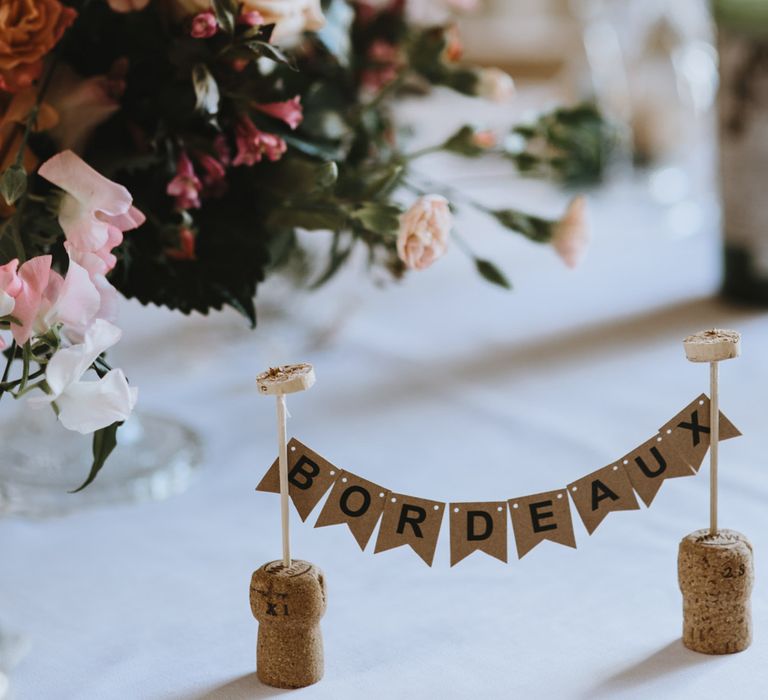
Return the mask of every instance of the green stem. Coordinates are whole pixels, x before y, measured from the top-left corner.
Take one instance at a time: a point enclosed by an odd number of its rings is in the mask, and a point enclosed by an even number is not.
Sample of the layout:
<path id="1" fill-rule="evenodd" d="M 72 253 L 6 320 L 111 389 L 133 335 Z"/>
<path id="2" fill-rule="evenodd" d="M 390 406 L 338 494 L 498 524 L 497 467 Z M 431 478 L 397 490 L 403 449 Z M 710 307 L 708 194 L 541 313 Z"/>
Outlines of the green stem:
<path id="1" fill-rule="evenodd" d="M 0 382 L 0 399 L 5 391 L 5 389 L 1 386 L 7 381 L 11 366 L 15 357 L 16 349 L 17 347 L 15 339 L 11 344 L 8 355 L 8 359 Z"/>
<path id="2" fill-rule="evenodd" d="M 30 357 L 31 349 L 29 339 L 25 344 L 23 348 L 23 366 L 20 389 L 23 391 L 28 381 L 30 372 Z"/>

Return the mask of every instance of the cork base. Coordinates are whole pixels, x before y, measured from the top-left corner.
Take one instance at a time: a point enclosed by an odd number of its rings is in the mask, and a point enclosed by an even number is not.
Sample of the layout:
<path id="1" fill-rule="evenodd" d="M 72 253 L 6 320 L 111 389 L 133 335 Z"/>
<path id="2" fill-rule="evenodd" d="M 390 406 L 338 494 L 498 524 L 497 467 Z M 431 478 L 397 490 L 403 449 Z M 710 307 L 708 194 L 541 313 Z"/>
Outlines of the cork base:
<path id="1" fill-rule="evenodd" d="M 754 576 L 752 546 L 744 535 L 732 530 L 723 529 L 711 536 L 708 530 L 698 530 L 684 537 L 679 546 L 678 569 L 679 586 L 683 594 L 683 643 L 688 649 L 707 654 L 727 654 L 743 651 L 752 643 L 751 598 Z"/>
<path id="2" fill-rule="evenodd" d="M 324 579 L 321 571 L 315 565 L 299 560 L 293 560 L 290 567 L 285 567 L 279 561 L 266 564 L 253 573 L 250 590 L 250 600 L 252 612 L 259 622 L 257 649 L 257 675 L 261 682 L 277 688 L 292 689 L 308 686 L 321 680 L 324 669 L 323 646 L 319 622 L 326 609 L 326 596 Z"/>

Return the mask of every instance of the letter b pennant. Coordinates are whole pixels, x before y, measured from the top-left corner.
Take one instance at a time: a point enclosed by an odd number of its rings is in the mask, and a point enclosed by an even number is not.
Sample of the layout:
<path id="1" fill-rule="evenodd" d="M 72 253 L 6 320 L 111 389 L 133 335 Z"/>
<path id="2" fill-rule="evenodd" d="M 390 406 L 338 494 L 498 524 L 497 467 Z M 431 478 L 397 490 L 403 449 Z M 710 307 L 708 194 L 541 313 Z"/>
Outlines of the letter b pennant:
<path id="1" fill-rule="evenodd" d="M 302 520 L 305 521 L 311 512 L 342 471 L 294 438 L 288 442 L 288 470 L 289 494 Z M 279 493 L 280 489 L 278 460 L 276 459 L 255 489 L 261 491 Z"/>

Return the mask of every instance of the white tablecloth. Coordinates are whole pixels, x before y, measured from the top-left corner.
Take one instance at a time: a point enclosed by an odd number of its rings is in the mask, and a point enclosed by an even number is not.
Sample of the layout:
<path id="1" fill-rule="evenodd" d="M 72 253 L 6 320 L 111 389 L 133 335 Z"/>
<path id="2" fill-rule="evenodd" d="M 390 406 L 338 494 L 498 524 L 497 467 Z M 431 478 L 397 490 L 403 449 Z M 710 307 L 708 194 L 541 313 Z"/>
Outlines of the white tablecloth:
<path id="1" fill-rule="evenodd" d="M 719 256 L 716 210 L 707 198 L 671 205 L 654 203 L 643 180 L 600 189 L 590 197 L 595 238 L 590 257 L 578 271 L 568 272 L 550 251 L 525 242 L 476 215 L 462 215 L 464 235 L 478 252 L 499 262 L 517 286 L 511 294 L 481 283 L 458 250 L 429 270 L 380 292 L 352 272 L 321 293 L 286 302 L 294 318 L 319 331 L 315 334 L 269 320 L 253 335 L 234 314 L 187 318 L 126 305 L 126 336 L 117 357 L 141 391 L 143 409 L 173 415 L 192 424 L 205 439 L 205 458 L 199 479 L 187 493 L 168 500 L 88 510 L 58 520 L 0 520 L 0 620 L 30 637 L 31 651 L 12 675 L 15 697 L 23 700 L 159 698 L 194 700 L 274 697 L 283 693 L 260 685 L 254 674 L 257 625 L 249 610 L 248 589 L 252 569 L 279 556 L 279 498 L 253 489 L 275 455 L 274 403 L 256 394 L 253 375 L 271 363 L 304 360 L 314 363 L 319 381 L 310 392 L 290 398 L 290 431 L 335 463 L 394 490 L 440 500 L 495 500 L 557 488 L 613 460 L 641 442 L 708 385 L 706 368 L 685 362 L 680 341 L 689 332 L 717 325 L 744 331 L 744 357 L 722 367 L 721 407 L 746 435 L 721 446 L 721 523 L 747 533 L 756 547 L 755 644 L 741 655 L 707 658 L 681 646 L 681 599 L 676 580 L 677 544 L 683 535 L 708 524 L 707 468 L 694 478 L 667 481 L 650 509 L 612 514 L 590 538 L 576 516 L 577 551 L 546 542 L 518 562 L 511 540 L 509 565 L 478 553 L 450 569 L 446 518 L 433 569 L 406 547 L 384 553 L 361 552 L 345 526 L 312 529 L 318 511 L 303 525 L 293 513 L 293 553 L 325 569 L 330 603 L 322 624 L 326 650 L 326 678 L 294 696 L 335 700 L 363 698 L 758 698 L 765 693 L 768 615 L 765 447 L 766 319 L 761 313 L 728 307 L 715 298 Z M 541 184 L 520 186 L 502 163 L 453 177 L 490 204 L 527 203 L 543 212 L 563 206 L 566 196 Z M 330 342 L 316 344 L 335 315 L 347 317 Z"/>

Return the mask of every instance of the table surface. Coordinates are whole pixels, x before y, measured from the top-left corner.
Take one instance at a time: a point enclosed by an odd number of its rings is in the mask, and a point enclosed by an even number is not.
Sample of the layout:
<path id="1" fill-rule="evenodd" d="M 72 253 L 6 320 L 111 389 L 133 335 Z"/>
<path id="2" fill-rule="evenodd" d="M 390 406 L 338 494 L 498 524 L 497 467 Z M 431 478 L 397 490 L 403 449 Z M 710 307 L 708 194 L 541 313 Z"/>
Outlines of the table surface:
<path id="1" fill-rule="evenodd" d="M 717 208 L 706 187 L 693 182 L 687 199 L 674 170 L 614 182 L 589 194 L 594 238 L 590 256 L 577 271 L 567 271 L 550 250 L 529 244 L 470 211 L 460 214 L 460 228 L 477 253 L 497 260 L 516 284 L 511 294 L 482 283 L 459 251 L 402 283 L 378 290 L 355 269 L 317 294 L 291 295 L 277 282 L 263 294 L 265 308 L 283 305 L 289 321 L 266 317 L 254 334 L 232 313 L 190 318 L 125 304 L 126 336 L 116 356 L 140 390 L 143 409 L 184 419 L 204 437 L 205 455 L 198 479 L 185 494 L 163 501 L 95 508 L 44 521 L 13 519 L 0 522 L 0 620 L 29 636 L 32 649 L 11 676 L 16 699 L 176 698 L 189 700 L 275 697 L 284 693 L 258 684 L 254 671 L 257 625 L 249 610 L 248 589 L 252 569 L 279 556 L 279 498 L 253 490 L 275 455 L 274 404 L 255 393 L 254 374 L 274 362 L 311 361 L 319 378 L 313 390 L 290 398 L 290 431 L 332 461 L 393 490 L 439 500 L 495 500 L 558 488 L 616 458 L 644 440 L 708 385 L 707 368 L 684 361 L 681 339 L 690 332 L 711 326 L 734 327 L 744 332 L 744 357 L 721 368 L 721 406 L 745 436 L 721 445 L 721 524 L 747 533 L 757 551 L 753 647 L 738 655 L 708 658 L 681 647 L 681 599 L 676 580 L 677 543 L 685 534 L 708 524 L 707 467 L 697 477 L 667 481 L 650 509 L 612 514 L 590 538 L 576 517 L 577 550 L 545 542 L 518 562 L 511 541 L 508 565 L 479 553 L 449 568 L 447 519 L 430 569 L 407 547 L 375 555 L 360 551 L 346 527 L 312 529 L 320 506 L 305 524 L 292 514 L 293 554 L 317 563 L 327 575 L 329 606 L 322 624 L 326 651 L 325 679 L 294 694 L 302 698 L 673 698 L 758 697 L 768 683 L 768 594 L 764 583 L 768 489 L 762 440 L 767 412 L 757 393 L 768 381 L 760 344 L 768 340 L 768 323 L 761 312 L 730 307 L 717 300 L 719 253 Z M 423 166 L 472 191 L 487 204 L 525 204 L 545 214 L 563 208 L 567 195 L 541 183 L 521 183 L 503 162 L 477 166 L 439 156 Z M 497 111 L 490 116 L 499 125 L 510 115 Z M 462 101 L 463 115 L 477 107 Z"/>

